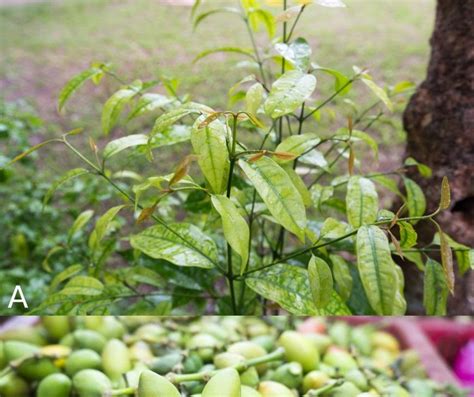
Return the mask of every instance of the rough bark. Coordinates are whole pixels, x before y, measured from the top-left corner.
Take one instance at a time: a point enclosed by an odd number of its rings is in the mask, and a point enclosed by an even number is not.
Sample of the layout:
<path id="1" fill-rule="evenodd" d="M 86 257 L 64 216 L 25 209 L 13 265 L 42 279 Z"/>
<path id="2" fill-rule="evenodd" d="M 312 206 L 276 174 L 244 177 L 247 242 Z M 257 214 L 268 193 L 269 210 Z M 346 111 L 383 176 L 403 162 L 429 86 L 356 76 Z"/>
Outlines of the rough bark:
<path id="1" fill-rule="evenodd" d="M 428 203 L 428 211 L 434 211 L 438 205 L 440 180 L 444 175 L 448 176 L 452 191 L 452 201 L 450 209 L 437 218 L 444 231 L 460 242 L 474 247 L 474 0 L 438 0 L 435 25 L 431 40 L 431 55 L 426 78 L 409 102 L 404 114 L 404 126 L 407 133 L 407 145 L 406 154 L 433 168 L 433 177 L 427 180 L 411 174 L 425 191 Z M 462 279 L 458 278 L 455 296 L 450 299 L 448 306 L 450 314 L 474 314 L 474 272 L 470 271 Z M 420 303 L 422 280 L 407 269 L 406 273 L 408 292 L 412 298 Z M 433 233 L 432 224 L 420 224 L 420 240 L 425 243 L 431 241 Z M 420 305 L 410 308 L 411 312 L 420 312 Z"/>

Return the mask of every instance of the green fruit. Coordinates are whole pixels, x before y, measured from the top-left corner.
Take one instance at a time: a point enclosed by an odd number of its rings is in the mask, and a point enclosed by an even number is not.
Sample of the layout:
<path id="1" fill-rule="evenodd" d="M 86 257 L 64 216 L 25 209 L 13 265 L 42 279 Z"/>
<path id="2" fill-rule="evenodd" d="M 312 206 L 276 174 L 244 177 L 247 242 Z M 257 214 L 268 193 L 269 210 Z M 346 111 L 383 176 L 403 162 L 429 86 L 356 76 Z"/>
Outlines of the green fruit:
<path id="1" fill-rule="evenodd" d="M 333 397 L 354 397 L 358 396 L 361 392 L 361 390 L 356 387 L 353 383 L 345 381 L 342 385 L 335 388 L 331 391 L 330 396 Z"/>
<path id="2" fill-rule="evenodd" d="M 169 381 L 165 378 L 149 370 L 146 370 L 141 373 L 139 380 L 138 391 L 137 397 L 156 397 L 160 396 L 173 397 L 181 397 L 181 395 L 177 388 Z"/>
<path id="3" fill-rule="evenodd" d="M 47 358 L 33 358 L 35 359 L 29 360 L 20 366 L 17 371 L 19 375 L 27 380 L 33 381 L 37 381 L 43 379 L 49 375 L 54 374 L 59 372 L 59 368 L 56 367 L 51 359 Z"/>
<path id="4" fill-rule="evenodd" d="M 260 383 L 258 390 L 262 397 L 295 397 L 292 391 L 282 384 L 277 382 L 271 381 L 265 381 Z"/>
<path id="5" fill-rule="evenodd" d="M 144 324 L 137 329 L 134 334 L 137 339 L 147 341 L 152 341 L 157 342 L 161 341 L 168 331 L 160 325 L 156 324 Z"/>
<path id="6" fill-rule="evenodd" d="M 86 369 L 101 369 L 102 361 L 100 355 L 96 351 L 89 349 L 82 349 L 72 352 L 66 360 L 65 365 L 65 370 L 66 374 L 72 377 L 81 370 Z"/>
<path id="7" fill-rule="evenodd" d="M 188 357 L 184 360 L 183 367 L 183 372 L 186 373 L 194 373 L 199 371 L 203 366 L 204 365 L 200 355 L 194 352 L 191 352 Z"/>
<path id="8" fill-rule="evenodd" d="M 221 343 L 214 336 L 207 334 L 198 334 L 191 337 L 187 344 L 187 348 L 191 350 L 195 350 L 199 355 L 203 361 L 208 362 L 212 360 L 215 350 L 221 347 Z"/>
<path id="9" fill-rule="evenodd" d="M 152 352 L 149 346 L 146 342 L 140 341 L 138 341 L 134 343 L 129 347 L 129 351 L 130 359 L 133 361 L 148 362 L 154 359 L 153 353 Z"/>
<path id="10" fill-rule="evenodd" d="M 363 373 L 363 372 L 358 369 L 351 369 L 345 374 L 344 378 L 348 381 L 352 382 L 355 385 L 361 390 L 364 391 L 368 391 L 369 387 L 367 379 Z"/>
<path id="11" fill-rule="evenodd" d="M 368 357 L 371 353 L 373 347 L 372 344 L 372 338 L 373 328 L 370 326 L 359 326 L 352 329 L 351 334 L 351 343 L 357 350 L 361 354 Z"/>
<path id="12" fill-rule="evenodd" d="M 405 389 L 402 387 L 398 385 L 391 385 L 383 389 L 383 396 L 390 397 L 410 397 L 410 393 Z M 417 397 L 419 397 L 418 394 Z"/>
<path id="13" fill-rule="evenodd" d="M 5 355 L 4 346 L 4 342 L 2 341 L 0 341 L 0 370 L 4 368 L 7 364 L 8 362 Z"/>
<path id="14" fill-rule="evenodd" d="M 118 320 L 114 317 L 102 317 L 102 321 L 95 330 L 101 334 L 108 339 L 114 338 L 119 339 L 123 337 L 126 332 L 125 326 Z"/>
<path id="15" fill-rule="evenodd" d="M 28 343 L 39 346 L 47 345 L 47 341 L 41 333 L 39 327 L 22 327 L 20 328 L 16 328 L 4 331 L 0 335 L 0 340 L 9 341 L 16 341 Z"/>
<path id="16" fill-rule="evenodd" d="M 40 352 L 40 348 L 32 344 L 26 342 L 16 341 L 6 341 L 3 345 L 4 355 L 7 362 L 8 362 L 30 355 Z"/>
<path id="17" fill-rule="evenodd" d="M 66 335 L 71 332 L 70 321 L 69 317 L 63 316 L 46 316 L 41 319 L 42 323 L 46 330 L 48 334 L 53 340 L 58 341 Z"/>
<path id="18" fill-rule="evenodd" d="M 251 339 L 252 342 L 257 344 L 261 346 L 268 352 L 270 352 L 274 350 L 275 346 L 275 337 L 268 335 L 260 335 Z"/>
<path id="19" fill-rule="evenodd" d="M 238 354 L 242 356 L 246 359 L 251 359 L 263 356 L 267 354 L 266 350 L 262 347 L 254 342 L 246 341 L 240 341 L 242 342 L 237 342 L 229 346 L 227 350 L 229 353 L 233 353 Z M 267 366 L 265 364 L 261 364 L 256 367 L 260 374 L 266 370 Z"/>
<path id="20" fill-rule="evenodd" d="M 351 329 L 347 323 L 343 322 L 336 322 L 328 329 L 328 333 L 331 338 L 333 343 L 345 349 L 349 349 Z"/>
<path id="21" fill-rule="evenodd" d="M 330 337 L 328 335 L 317 333 L 312 333 L 310 334 L 305 334 L 306 339 L 308 339 L 316 348 L 320 354 L 321 355 L 323 355 L 328 348 L 328 347 L 332 345 L 332 341 Z"/>
<path id="22" fill-rule="evenodd" d="M 72 386 L 72 382 L 67 376 L 63 374 L 58 373 L 56 374 L 52 374 L 45 378 L 39 383 L 36 396 L 39 397 L 69 397 L 71 390 Z"/>
<path id="23" fill-rule="evenodd" d="M 398 340 L 392 335 L 387 332 L 381 331 L 375 331 L 372 336 L 372 341 L 374 348 L 379 348 L 390 351 L 395 354 L 398 354 L 400 350 L 400 346 Z"/>
<path id="24" fill-rule="evenodd" d="M 169 354 L 156 358 L 149 363 L 149 367 L 152 371 L 157 373 L 161 375 L 164 375 L 172 371 L 175 366 L 181 363 L 183 359 L 183 355 L 180 353 L 169 353 Z"/>
<path id="25" fill-rule="evenodd" d="M 217 369 L 221 369 L 233 366 L 237 364 L 241 363 L 245 361 L 245 357 L 244 357 L 240 354 L 228 352 L 224 352 L 216 355 L 213 360 L 214 364 Z"/>
<path id="26" fill-rule="evenodd" d="M 303 380 L 303 369 L 301 365 L 297 362 L 290 362 L 283 365 L 276 369 L 271 378 L 271 380 L 281 383 L 290 388 L 299 388 L 299 387 Z"/>
<path id="27" fill-rule="evenodd" d="M 5 397 L 29 397 L 29 387 L 27 382 L 23 379 L 12 373 L 0 378 L 0 396 Z"/>
<path id="28" fill-rule="evenodd" d="M 240 397 L 240 390 L 241 386 L 239 374 L 235 369 L 231 368 L 227 368 L 219 371 L 213 376 L 205 386 L 202 392 L 202 397 Z"/>
<path id="29" fill-rule="evenodd" d="M 241 388 L 241 392 L 240 397 L 262 397 L 262 395 L 255 389 L 251 387 L 244 385 L 242 385 Z"/>
<path id="30" fill-rule="evenodd" d="M 111 382 L 107 376 L 101 372 L 97 370 L 91 369 L 85 369 L 78 372 L 73 378 L 73 390 L 77 393 L 79 397 L 102 397 L 104 393 L 111 390 L 112 386 Z"/>
<path id="31" fill-rule="evenodd" d="M 127 346 L 120 340 L 116 339 L 112 339 L 107 342 L 102 352 L 102 368 L 109 378 L 114 379 L 119 379 L 123 374 L 132 369 L 132 366 Z"/>
<path id="32" fill-rule="evenodd" d="M 410 394 L 419 397 L 434 397 L 435 393 L 433 389 L 430 384 L 426 380 L 416 379 L 412 379 L 407 382 L 407 386 L 410 392 Z"/>
<path id="33" fill-rule="evenodd" d="M 349 352 L 338 347 L 332 346 L 328 350 L 324 356 L 323 361 L 326 364 L 336 368 L 342 375 L 346 374 L 349 370 L 354 369 L 358 367 L 356 362 Z"/>
<path id="34" fill-rule="evenodd" d="M 106 338 L 98 332 L 90 330 L 77 330 L 73 333 L 74 339 L 74 345 L 79 348 L 90 349 L 94 350 L 100 354 L 104 348 L 107 342 Z"/>
<path id="35" fill-rule="evenodd" d="M 319 353 L 317 349 L 305 335 L 294 331 L 284 331 L 279 338 L 279 343 L 285 350 L 285 356 L 287 361 L 294 361 L 299 363 L 302 365 L 304 372 L 308 372 L 317 369 L 319 362 Z"/>
<path id="36" fill-rule="evenodd" d="M 303 380 L 303 390 L 305 393 L 312 389 L 317 389 L 325 385 L 331 378 L 324 372 L 318 370 L 314 370 L 306 374 Z"/>
<path id="37" fill-rule="evenodd" d="M 252 387 L 257 387 L 260 381 L 260 380 L 258 372 L 255 367 L 252 366 L 245 371 L 240 374 L 241 384 L 244 385 Z"/>

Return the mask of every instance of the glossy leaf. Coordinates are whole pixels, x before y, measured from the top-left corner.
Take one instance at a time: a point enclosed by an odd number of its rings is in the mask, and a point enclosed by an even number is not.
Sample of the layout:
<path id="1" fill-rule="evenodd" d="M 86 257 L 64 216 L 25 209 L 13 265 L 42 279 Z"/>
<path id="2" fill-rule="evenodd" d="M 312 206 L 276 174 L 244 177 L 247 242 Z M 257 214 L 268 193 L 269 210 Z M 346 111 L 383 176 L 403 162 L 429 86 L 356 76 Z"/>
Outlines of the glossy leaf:
<path id="1" fill-rule="evenodd" d="M 144 230 L 140 233 L 132 236 L 130 240 L 132 247 L 155 259 L 164 259 L 178 266 L 186 266 L 205 268 L 213 268 L 217 260 L 217 249 L 214 241 L 195 226 L 187 223 L 181 223 L 179 224 L 170 224 L 166 227 L 162 225 L 156 225 Z"/>
<path id="2" fill-rule="evenodd" d="M 331 270 L 326 262 L 321 258 L 312 256 L 308 265 L 309 283 L 314 303 L 317 308 L 323 308 L 327 306 L 332 297 L 333 287 L 333 280 Z"/>
<path id="3" fill-rule="evenodd" d="M 306 186 L 303 180 L 297 172 L 289 165 L 283 167 L 287 173 L 296 188 L 300 194 L 303 200 L 303 202 L 306 208 L 310 207 L 313 203 L 311 195 Z"/>
<path id="4" fill-rule="evenodd" d="M 81 272 L 84 268 L 82 265 L 76 264 L 71 266 L 70 266 L 59 273 L 53 278 L 51 282 L 49 287 L 49 291 L 50 293 L 54 291 L 61 283 L 67 280 L 77 274 Z"/>
<path id="5" fill-rule="evenodd" d="M 246 106 L 246 110 L 248 113 L 256 115 L 259 108 L 262 102 L 264 94 L 264 90 L 263 86 L 259 83 L 254 83 L 248 90 L 246 94 L 245 100 Z"/>
<path id="6" fill-rule="evenodd" d="M 393 111 L 393 104 L 385 90 L 377 85 L 374 81 L 373 81 L 369 79 L 363 78 L 361 79 L 369 88 L 385 105 L 392 113 Z"/>
<path id="7" fill-rule="evenodd" d="M 424 194 L 422 190 L 416 182 L 411 179 L 404 177 L 403 179 L 407 195 L 406 200 L 408 211 L 410 217 L 416 217 L 424 215 L 426 208 L 426 200 Z"/>
<path id="8" fill-rule="evenodd" d="M 373 182 L 366 178 L 357 176 L 354 176 L 349 179 L 347 190 L 346 201 L 347 215 L 349 223 L 355 228 L 357 228 L 362 225 L 374 223 L 377 217 L 378 207 L 378 196 Z"/>
<path id="9" fill-rule="evenodd" d="M 454 271 L 453 258 L 452 251 L 447 238 L 445 234 L 440 230 L 439 233 L 440 239 L 441 261 L 443 268 L 446 280 L 447 286 L 450 292 L 454 295 L 454 288 L 455 280 Z"/>
<path id="10" fill-rule="evenodd" d="M 312 52 L 311 48 L 307 42 L 304 38 L 298 38 L 289 44 L 283 43 L 279 43 L 275 44 L 275 49 L 284 59 L 288 61 L 292 64 L 298 69 L 305 73 L 308 69 L 310 64 L 310 60 Z"/>
<path id="11" fill-rule="evenodd" d="M 302 105 L 302 103 L 308 99 L 316 88 L 316 79 L 313 75 L 307 74 L 297 70 L 293 70 L 284 74 L 277 80 L 273 84 L 270 92 L 264 104 L 264 107 L 266 114 L 273 118 L 277 118 L 293 112 Z"/>
<path id="12" fill-rule="evenodd" d="M 462 276 L 468 269 L 474 269 L 474 249 L 467 246 L 463 244 L 457 242 L 445 233 L 444 233 L 449 245 L 455 253 L 456 258 L 459 272 Z M 440 245 L 440 240 L 439 233 L 436 233 L 433 240 L 432 244 Z"/>
<path id="13" fill-rule="evenodd" d="M 286 264 L 278 264 L 266 269 L 249 275 L 246 279 L 247 286 L 258 294 L 269 300 L 273 301 L 277 303 L 291 314 L 300 315 L 341 315 L 350 314 L 349 310 L 334 290 L 327 306 L 321 309 L 316 307 L 314 303 L 310 288 L 307 270 L 302 268 Z"/>
<path id="14" fill-rule="evenodd" d="M 226 188 L 230 164 L 226 138 L 228 134 L 228 126 L 217 119 L 203 128 L 199 128 L 199 124 L 203 121 L 203 116 L 196 120 L 191 133 L 191 142 L 195 153 L 198 157 L 198 163 L 202 172 L 212 189 L 214 193 L 220 194 L 224 192 Z"/>
<path id="15" fill-rule="evenodd" d="M 430 258 L 429 257 L 425 265 L 424 279 L 423 302 L 427 315 L 436 316 L 442 316 L 446 315 L 446 307 L 448 295 L 448 290 L 445 277 L 443 273 L 443 269 L 440 263 Z"/>
<path id="16" fill-rule="evenodd" d="M 351 295 L 353 282 L 349 264 L 347 263 L 345 259 L 338 255 L 330 255 L 330 259 L 332 264 L 332 271 L 334 278 L 336 291 L 341 297 L 345 301 L 349 300 Z"/>
<path id="17" fill-rule="evenodd" d="M 60 92 L 58 99 L 58 111 L 61 111 L 68 100 L 75 91 L 79 88 L 88 80 L 103 73 L 102 68 L 92 67 L 80 73 L 67 82 Z"/>
<path id="18" fill-rule="evenodd" d="M 101 295 L 104 289 L 102 282 L 95 278 L 87 276 L 76 276 L 68 281 L 63 289 L 58 293 L 64 295 L 83 295 L 92 296 Z"/>
<path id="19" fill-rule="evenodd" d="M 241 15 L 241 13 L 238 8 L 230 7 L 221 7 L 219 8 L 210 10 L 202 13 L 197 16 L 194 20 L 193 25 L 193 29 L 196 29 L 199 25 L 203 21 L 210 16 L 217 14 L 226 13 L 231 13 L 239 15 Z"/>
<path id="20" fill-rule="evenodd" d="M 395 264 L 395 273 L 397 277 L 397 289 L 394 302 L 393 313 L 394 316 L 400 316 L 406 314 L 407 304 L 406 300 L 404 296 L 404 286 L 405 284 L 403 270 L 399 266 Z"/>
<path id="21" fill-rule="evenodd" d="M 229 53 L 234 53 L 244 55 L 251 58 L 252 59 L 254 59 L 254 55 L 252 51 L 250 50 L 237 47 L 221 47 L 219 48 L 211 49 L 203 51 L 196 56 L 193 61 L 194 63 L 210 55 L 222 52 Z"/>
<path id="22" fill-rule="evenodd" d="M 319 184 L 315 184 L 311 187 L 310 192 L 314 206 L 319 210 L 321 210 L 322 206 L 330 199 L 333 197 L 334 193 L 334 188 L 331 186 L 324 186 Z"/>
<path id="23" fill-rule="evenodd" d="M 296 156 L 300 156 L 303 154 L 308 152 L 321 142 L 321 140 L 316 134 L 308 133 L 307 134 L 295 135 L 290 136 L 286 138 L 276 147 L 275 152 L 286 152 L 295 154 Z M 282 160 L 277 161 L 281 164 L 288 161 Z"/>
<path id="24" fill-rule="evenodd" d="M 94 251 L 96 250 L 108 231 L 112 221 L 116 216 L 119 212 L 119 211 L 125 207 L 125 205 L 120 205 L 111 208 L 98 219 L 95 225 L 95 227 L 91 234 L 89 238 L 88 244 L 90 249 Z"/>
<path id="25" fill-rule="evenodd" d="M 174 125 L 159 134 L 155 135 L 150 141 L 149 144 L 152 149 L 164 146 L 168 146 L 187 141 L 191 138 L 191 126 L 181 125 L 177 124 L 179 125 Z"/>
<path id="26" fill-rule="evenodd" d="M 330 217 L 325 219 L 320 232 L 321 238 L 329 240 L 337 239 L 349 233 L 350 229 L 350 225 Z"/>
<path id="27" fill-rule="evenodd" d="M 393 309 L 394 301 L 397 289 L 397 278 L 395 266 L 392 259 L 389 244 L 386 235 L 381 229 L 376 226 L 361 226 L 357 234 L 357 262 L 359 272 L 363 286 L 370 304 L 374 311 L 379 315 L 389 315 L 393 314 Z"/>
<path id="28" fill-rule="evenodd" d="M 157 287 L 162 288 L 166 286 L 167 282 L 162 276 L 153 270 L 146 267 L 140 266 L 135 266 L 130 269 L 130 278 L 134 281 L 141 284 L 145 284 Z"/>
<path id="29" fill-rule="evenodd" d="M 252 8 L 248 13 L 248 19 L 253 31 L 258 32 L 259 30 L 259 26 L 262 25 L 264 26 L 270 38 L 271 38 L 275 35 L 276 27 L 275 19 L 272 13 L 261 8 Z"/>
<path id="30" fill-rule="evenodd" d="M 416 245 L 417 241 L 417 234 L 411 223 L 404 221 L 399 221 L 398 224 L 400 232 L 400 239 L 399 243 L 402 248 L 410 248 Z"/>
<path id="31" fill-rule="evenodd" d="M 133 147 L 144 145 L 148 144 L 148 136 L 141 134 L 136 134 L 134 135 L 130 135 L 113 140 L 107 143 L 104 149 L 103 154 L 104 159 L 109 158 L 119 153 L 128 148 Z"/>
<path id="32" fill-rule="evenodd" d="M 139 91 L 135 88 L 126 88 L 118 91 L 111 96 L 105 103 L 103 108 L 101 121 L 104 134 L 108 134 L 110 131 L 116 124 L 123 108 Z"/>
<path id="33" fill-rule="evenodd" d="M 68 171 L 58 179 L 54 182 L 53 182 L 43 198 L 43 207 L 49 202 L 53 195 L 56 190 L 62 185 L 68 181 L 88 173 L 88 170 L 81 168 L 76 168 Z"/>
<path id="34" fill-rule="evenodd" d="M 85 225 L 89 222 L 92 217 L 95 211 L 91 210 L 86 210 L 84 211 L 78 215 L 73 224 L 69 230 L 68 235 L 68 241 L 70 241 L 74 235 L 84 228 Z"/>
<path id="35" fill-rule="evenodd" d="M 300 194 L 294 187 L 288 174 L 274 161 L 266 156 L 250 164 L 242 160 L 239 161 L 239 165 L 250 180 L 272 215 L 280 225 L 297 236 L 302 241 L 304 241 L 304 230 L 306 226 L 306 215 L 303 200 Z"/>
<path id="36" fill-rule="evenodd" d="M 210 198 L 214 207 L 219 214 L 222 220 L 224 236 L 226 240 L 232 248 L 241 258 L 241 273 L 243 272 L 248 261 L 249 253 L 249 228 L 247 223 L 234 204 L 230 199 L 222 195 L 214 195 Z"/>
<path id="37" fill-rule="evenodd" d="M 312 65 L 314 69 L 319 70 L 327 74 L 331 75 L 334 79 L 334 90 L 340 94 L 338 95 L 345 95 L 351 90 L 352 86 L 351 80 L 346 76 L 342 73 L 334 69 L 323 67 L 313 63 Z"/>
<path id="38" fill-rule="evenodd" d="M 170 98 L 160 94 L 154 93 L 144 93 L 140 98 L 128 117 L 129 119 L 133 119 L 146 113 L 152 112 L 156 110 L 164 107 L 171 104 L 175 103 L 176 100 L 174 98 Z"/>
<path id="39" fill-rule="evenodd" d="M 404 165 L 407 166 L 416 166 L 420 175 L 424 177 L 424 178 L 428 178 L 432 176 L 432 172 L 431 168 L 426 165 L 419 162 L 413 158 L 409 157 L 405 160 Z"/>

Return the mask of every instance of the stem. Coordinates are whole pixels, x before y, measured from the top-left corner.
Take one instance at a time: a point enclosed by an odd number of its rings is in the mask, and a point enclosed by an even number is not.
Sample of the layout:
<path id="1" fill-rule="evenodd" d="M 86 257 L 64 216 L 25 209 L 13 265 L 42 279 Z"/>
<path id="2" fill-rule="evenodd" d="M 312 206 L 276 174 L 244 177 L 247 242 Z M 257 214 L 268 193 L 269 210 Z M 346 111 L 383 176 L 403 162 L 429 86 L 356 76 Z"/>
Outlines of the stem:
<path id="1" fill-rule="evenodd" d="M 303 5 L 300 10 L 293 24 L 287 37 L 288 42 L 291 38 L 295 28 L 306 6 L 307 5 Z"/>

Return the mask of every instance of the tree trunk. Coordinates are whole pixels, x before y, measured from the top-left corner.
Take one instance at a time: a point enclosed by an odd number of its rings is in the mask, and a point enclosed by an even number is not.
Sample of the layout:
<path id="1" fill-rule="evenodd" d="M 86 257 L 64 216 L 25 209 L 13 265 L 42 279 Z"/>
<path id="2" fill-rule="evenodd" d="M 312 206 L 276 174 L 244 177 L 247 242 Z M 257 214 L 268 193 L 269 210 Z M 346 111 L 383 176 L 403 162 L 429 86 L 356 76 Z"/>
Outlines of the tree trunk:
<path id="1" fill-rule="evenodd" d="M 432 49 L 426 79 L 411 99 L 404 113 L 404 126 L 407 133 L 407 145 L 406 154 L 433 168 L 433 178 L 425 179 L 410 174 L 425 191 L 428 205 L 427 211 L 435 211 L 439 202 L 441 178 L 446 175 L 450 181 L 452 197 L 451 207 L 437 218 L 443 230 L 459 242 L 474 246 L 474 0 L 438 0 L 437 6 L 435 26 L 430 42 Z M 448 306 L 449 314 L 474 314 L 474 272 L 471 271 L 461 279 L 457 278 L 455 295 L 451 297 Z M 422 279 L 415 279 L 414 272 L 407 269 L 407 294 L 416 301 L 421 302 Z M 418 224 L 420 234 L 419 239 L 423 243 L 429 243 L 433 235 L 433 226 L 428 222 Z M 408 309 L 412 312 L 420 313 L 419 305 Z"/>

